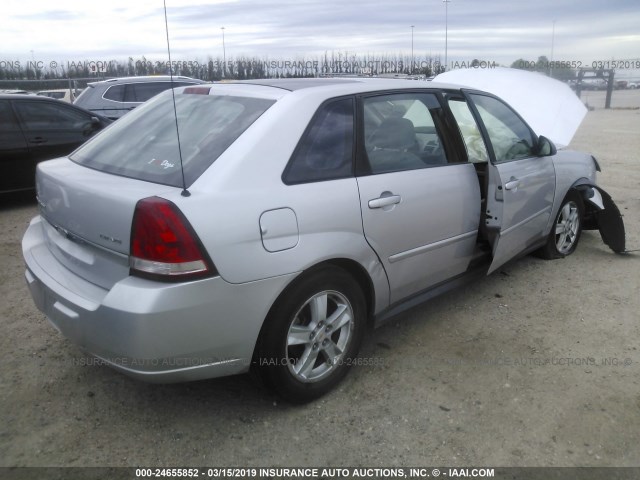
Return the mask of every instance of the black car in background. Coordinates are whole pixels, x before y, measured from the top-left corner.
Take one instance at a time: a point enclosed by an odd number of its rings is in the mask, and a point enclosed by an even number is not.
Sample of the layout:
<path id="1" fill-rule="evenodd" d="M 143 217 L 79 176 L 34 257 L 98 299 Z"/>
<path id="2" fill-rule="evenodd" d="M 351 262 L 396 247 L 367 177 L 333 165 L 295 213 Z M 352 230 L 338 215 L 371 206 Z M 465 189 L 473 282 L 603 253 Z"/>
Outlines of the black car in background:
<path id="1" fill-rule="evenodd" d="M 0 193 L 16 192 L 34 188 L 36 164 L 41 161 L 67 155 L 92 136 L 109 124 L 111 120 L 83 109 L 58 100 L 42 96 L 9 94 L 0 94 L 0 170 Z"/>

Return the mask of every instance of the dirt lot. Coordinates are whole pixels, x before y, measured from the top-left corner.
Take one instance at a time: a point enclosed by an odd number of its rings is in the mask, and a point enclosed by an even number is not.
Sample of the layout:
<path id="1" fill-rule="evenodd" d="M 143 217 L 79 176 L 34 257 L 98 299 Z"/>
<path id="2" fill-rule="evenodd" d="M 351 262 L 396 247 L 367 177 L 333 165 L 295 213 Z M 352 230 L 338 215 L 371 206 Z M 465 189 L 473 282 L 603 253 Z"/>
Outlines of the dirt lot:
<path id="1" fill-rule="evenodd" d="M 305 466 L 415 466 L 419 465 L 548 466 L 640 466 L 640 253 L 616 257 L 601 241 L 597 232 L 585 232 L 577 252 L 567 259 L 548 262 L 530 256 L 509 265 L 484 280 L 440 298 L 369 334 L 360 354 L 378 365 L 356 367 L 337 391 L 310 405 L 299 407 L 285 405 L 255 385 L 248 376 L 179 385 L 149 385 L 134 381 L 106 367 L 85 365 L 87 358 L 53 329 L 32 303 L 24 282 L 20 240 L 29 219 L 37 213 L 34 201 L 5 202 L 0 208 L 0 352 L 0 466 Z M 614 197 L 626 219 L 628 249 L 640 247 L 640 110 L 596 110 L 589 113 L 572 146 L 594 152 L 603 168 L 599 183 Z"/>

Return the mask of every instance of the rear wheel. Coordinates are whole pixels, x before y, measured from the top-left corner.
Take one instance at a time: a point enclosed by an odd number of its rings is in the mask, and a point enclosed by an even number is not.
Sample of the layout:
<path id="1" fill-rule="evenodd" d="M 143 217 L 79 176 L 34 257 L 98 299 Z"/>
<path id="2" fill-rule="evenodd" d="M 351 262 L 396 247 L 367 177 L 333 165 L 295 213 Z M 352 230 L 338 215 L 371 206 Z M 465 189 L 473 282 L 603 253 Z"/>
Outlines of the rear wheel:
<path id="1" fill-rule="evenodd" d="M 577 246 L 582 230 L 582 221 L 584 213 L 584 208 L 581 196 L 576 191 L 570 191 L 563 201 L 555 220 L 545 246 L 538 251 L 542 257 L 547 259 L 562 258 L 574 252 Z"/>
<path id="2" fill-rule="evenodd" d="M 336 386 L 346 374 L 358 351 L 364 331 L 366 315 L 366 306 L 364 296 L 358 284 L 342 269 L 335 267 L 325 267 L 304 277 L 283 294 L 272 310 L 263 329 L 258 347 L 258 367 L 262 377 L 270 387 L 287 400 L 294 402 L 306 402 L 320 397 Z"/>

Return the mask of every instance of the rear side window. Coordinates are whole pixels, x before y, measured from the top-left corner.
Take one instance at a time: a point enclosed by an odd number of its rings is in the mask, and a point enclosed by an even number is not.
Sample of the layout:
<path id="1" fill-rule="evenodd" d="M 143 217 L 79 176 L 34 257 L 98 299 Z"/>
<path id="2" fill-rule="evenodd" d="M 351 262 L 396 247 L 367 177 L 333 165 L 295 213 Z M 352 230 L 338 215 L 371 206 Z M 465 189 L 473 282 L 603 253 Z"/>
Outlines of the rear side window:
<path id="1" fill-rule="evenodd" d="M 103 96 L 106 99 L 121 102 L 129 102 L 140 103 L 145 102 L 160 93 L 172 87 L 175 88 L 190 85 L 192 83 L 178 82 L 172 82 L 144 82 L 116 85 L 109 87 Z"/>
<path id="2" fill-rule="evenodd" d="M 104 93 L 103 98 L 114 101 L 123 102 L 125 94 L 125 85 L 116 85 L 108 88 L 106 92 Z"/>
<path id="3" fill-rule="evenodd" d="M 444 144 L 438 130 L 437 124 L 440 124 L 441 107 L 434 94 L 417 93 L 411 92 L 399 94 L 379 95 L 363 99 L 364 127 L 364 143 L 368 165 L 368 173 L 377 174 L 418 169 L 435 166 L 448 165 L 448 160 Z"/>
<path id="4" fill-rule="evenodd" d="M 350 98 L 331 101 L 321 106 L 309 125 L 295 151 L 283 175 L 283 179 L 286 184 L 304 183 L 349 177 L 352 173 L 354 137 L 354 101 Z"/>
<path id="5" fill-rule="evenodd" d="M 186 186 L 190 186 L 246 129 L 276 101 L 269 99 L 241 97 L 229 95 L 221 96 L 178 93 L 175 98 L 180 138 L 180 151 L 178 145 L 171 92 L 164 92 L 120 119 L 108 129 L 85 144 L 69 158 L 74 161 L 85 166 L 110 173 L 157 183 L 182 187 L 180 152 L 181 150 Z"/>
<path id="6" fill-rule="evenodd" d="M 63 104 L 44 102 L 36 101 L 38 102 L 15 102 L 15 108 L 19 115 L 23 126 L 28 130 L 53 130 L 76 129 L 86 126 L 90 120 L 90 116 L 83 112 L 72 108 L 68 108 Z"/>

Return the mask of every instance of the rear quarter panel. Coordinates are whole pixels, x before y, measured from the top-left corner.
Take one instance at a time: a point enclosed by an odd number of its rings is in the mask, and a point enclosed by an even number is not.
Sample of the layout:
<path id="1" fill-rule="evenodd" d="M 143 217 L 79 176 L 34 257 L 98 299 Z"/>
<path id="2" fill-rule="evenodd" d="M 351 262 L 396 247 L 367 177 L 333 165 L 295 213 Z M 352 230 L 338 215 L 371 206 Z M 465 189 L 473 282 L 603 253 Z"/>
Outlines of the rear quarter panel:
<path id="1" fill-rule="evenodd" d="M 211 257 L 222 278 L 231 283 L 243 283 L 303 271 L 326 260 L 335 259 L 347 259 L 355 261 L 367 271 L 375 287 L 376 311 L 388 305 L 389 288 L 385 273 L 377 257 L 364 238 L 358 189 L 356 179 L 352 178 L 295 185 L 284 185 L 281 176 L 304 130 L 325 96 L 308 94 L 298 91 L 286 95 L 259 118 L 189 189 L 191 196 L 184 198 L 177 193 L 167 198 L 175 202 L 189 219 Z M 293 248 L 270 253 L 264 248 L 260 227 L 260 217 L 265 211 L 289 208 L 295 213 L 298 231 L 298 241 Z"/>

